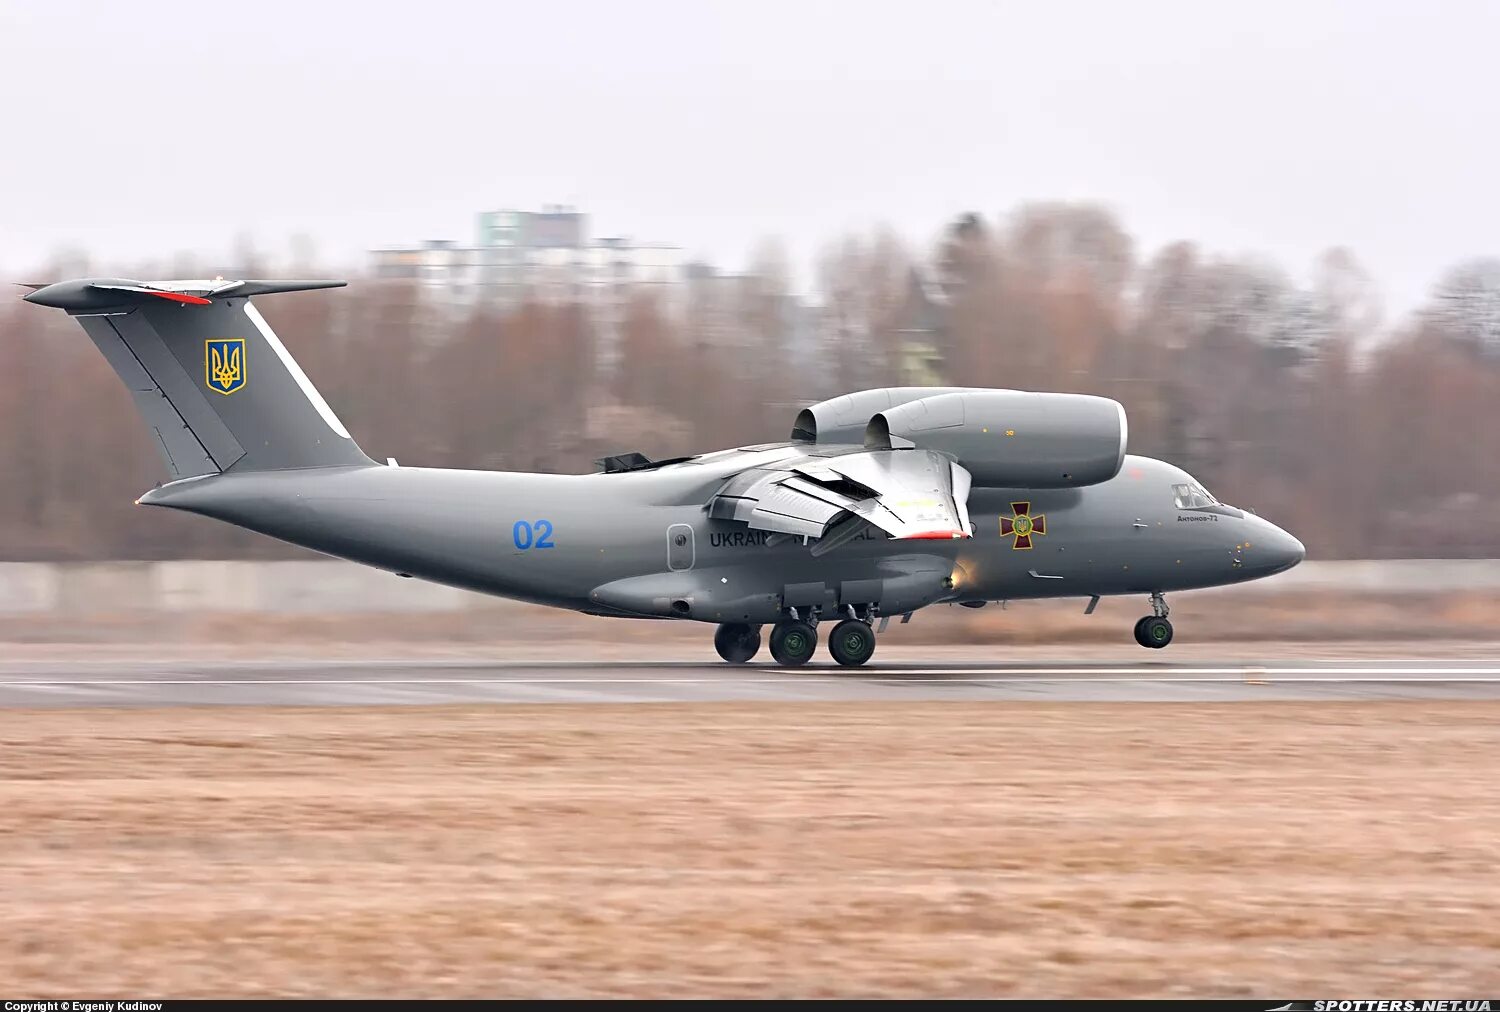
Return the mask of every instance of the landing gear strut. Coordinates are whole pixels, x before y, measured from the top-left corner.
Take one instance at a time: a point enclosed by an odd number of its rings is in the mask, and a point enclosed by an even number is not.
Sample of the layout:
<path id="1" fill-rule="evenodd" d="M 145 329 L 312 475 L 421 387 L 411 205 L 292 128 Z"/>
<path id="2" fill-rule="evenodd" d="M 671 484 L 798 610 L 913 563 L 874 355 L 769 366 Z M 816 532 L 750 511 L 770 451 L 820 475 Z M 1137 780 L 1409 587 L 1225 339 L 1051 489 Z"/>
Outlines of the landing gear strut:
<path id="1" fill-rule="evenodd" d="M 743 623 L 726 623 L 720 625 L 715 633 L 714 642 L 715 647 L 722 659 L 731 664 L 743 664 L 752 659 L 758 651 L 761 645 L 760 627 Z"/>
<path id="2" fill-rule="evenodd" d="M 807 622 L 795 619 L 787 619 L 779 622 L 773 627 L 770 637 L 770 650 L 776 661 L 783 666 L 790 667 L 801 666 L 811 658 L 816 648 L 817 634 L 815 627 Z"/>
<path id="3" fill-rule="evenodd" d="M 1154 592 L 1151 596 L 1153 615 L 1142 618 L 1135 624 L 1134 635 L 1137 643 L 1144 647 L 1158 649 L 1165 647 L 1173 640 L 1173 628 L 1168 618 L 1169 610 L 1164 597 L 1160 592 Z"/>

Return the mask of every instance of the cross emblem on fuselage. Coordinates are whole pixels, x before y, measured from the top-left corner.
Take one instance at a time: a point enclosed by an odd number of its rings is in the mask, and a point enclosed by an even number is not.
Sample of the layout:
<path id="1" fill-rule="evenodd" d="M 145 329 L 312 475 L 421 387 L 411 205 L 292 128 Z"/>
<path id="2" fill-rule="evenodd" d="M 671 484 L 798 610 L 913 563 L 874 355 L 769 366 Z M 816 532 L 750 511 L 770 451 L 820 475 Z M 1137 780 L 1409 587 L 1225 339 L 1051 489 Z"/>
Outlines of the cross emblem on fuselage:
<path id="1" fill-rule="evenodd" d="M 1003 516 L 999 517 L 1000 533 L 1002 537 L 1014 537 L 1012 550 L 1030 550 L 1033 546 L 1033 536 L 1046 536 L 1046 518 L 1044 514 L 1031 515 L 1029 502 L 1012 502 L 1012 516 Z"/>

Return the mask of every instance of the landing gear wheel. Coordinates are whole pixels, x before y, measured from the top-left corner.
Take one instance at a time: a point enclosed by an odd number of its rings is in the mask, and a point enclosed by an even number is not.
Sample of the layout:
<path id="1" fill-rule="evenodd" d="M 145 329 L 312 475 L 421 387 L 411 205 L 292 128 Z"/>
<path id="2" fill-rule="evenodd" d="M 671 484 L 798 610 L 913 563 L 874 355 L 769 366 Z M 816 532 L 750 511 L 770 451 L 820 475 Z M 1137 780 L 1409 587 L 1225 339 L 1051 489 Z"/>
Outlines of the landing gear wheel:
<path id="1" fill-rule="evenodd" d="M 719 656 L 725 661 L 731 664 L 744 664 L 755 656 L 761 645 L 760 627 L 742 623 L 726 623 L 720 625 L 715 633 L 714 644 Z"/>
<path id="2" fill-rule="evenodd" d="M 1136 631 L 1136 638 L 1138 643 L 1147 648 L 1159 649 L 1165 647 L 1173 640 L 1173 629 L 1169 620 L 1163 617 L 1149 616 L 1137 622 Z"/>
<path id="3" fill-rule="evenodd" d="M 817 638 L 816 629 L 807 622 L 793 620 L 786 620 L 775 624 L 770 637 L 770 650 L 774 658 L 780 665 L 788 667 L 802 666 L 811 658 L 816 648 Z"/>
<path id="4" fill-rule="evenodd" d="M 828 645 L 830 653 L 840 665 L 852 667 L 862 665 L 868 661 L 874 652 L 876 644 L 875 632 L 866 622 L 856 619 L 847 619 L 838 623 L 829 636 Z"/>

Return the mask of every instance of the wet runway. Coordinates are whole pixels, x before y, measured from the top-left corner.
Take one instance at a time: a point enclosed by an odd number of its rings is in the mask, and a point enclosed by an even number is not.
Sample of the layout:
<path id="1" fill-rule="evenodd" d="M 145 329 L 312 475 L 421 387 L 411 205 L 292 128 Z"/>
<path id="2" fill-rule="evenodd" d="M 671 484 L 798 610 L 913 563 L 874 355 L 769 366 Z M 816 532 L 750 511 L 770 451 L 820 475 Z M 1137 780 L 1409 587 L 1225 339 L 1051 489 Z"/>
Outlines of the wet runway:
<path id="1" fill-rule="evenodd" d="M 0 664 L 0 707 L 231 705 L 337 706 L 469 703 L 619 703 L 638 702 L 915 700 L 1216 702 L 1231 701 L 1419 699 L 1500 699 L 1500 661 L 1393 658 L 1351 661 L 1193 662 L 966 664 L 886 664 L 851 670 L 823 664 L 788 670 L 762 663 L 734 668 L 720 663 L 628 663 L 592 661 L 508 662 L 453 660 L 199 662 L 36 660 Z"/>

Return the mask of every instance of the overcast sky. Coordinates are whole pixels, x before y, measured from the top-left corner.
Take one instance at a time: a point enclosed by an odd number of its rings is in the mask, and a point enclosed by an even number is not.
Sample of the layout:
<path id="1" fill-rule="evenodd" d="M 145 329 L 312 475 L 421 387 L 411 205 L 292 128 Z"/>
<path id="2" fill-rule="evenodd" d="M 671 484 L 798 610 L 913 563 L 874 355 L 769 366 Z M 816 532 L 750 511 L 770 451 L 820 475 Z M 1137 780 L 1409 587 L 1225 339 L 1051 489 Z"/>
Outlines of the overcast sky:
<path id="1" fill-rule="evenodd" d="M 647 2 L 267 2 L 236 4 L 0 0 L 0 93 L 7 107 L 0 156 L 0 275 L 20 276 L 58 247 L 81 247 L 106 258 L 163 258 L 183 248 L 221 254 L 241 232 L 277 253 L 296 232 L 311 236 L 327 260 L 358 265 L 362 248 L 433 238 L 471 239 L 475 210 L 569 202 L 592 214 L 596 232 L 673 242 L 731 268 L 764 237 L 781 237 L 803 273 L 821 245 L 843 231 L 884 222 L 924 244 L 959 211 L 997 213 L 1030 198 L 1105 201 L 1146 248 L 1188 237 L 1220 251 L 1263 253 L 1298 273 L 1331 244 L 1351 246 L 1400 309 L 1415 303 L 1445 266 L 1467 256 L 1500 253 L 1499 3 L 1107 2 Z"/>

